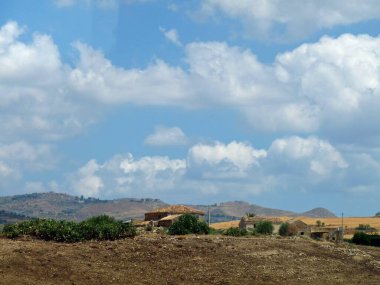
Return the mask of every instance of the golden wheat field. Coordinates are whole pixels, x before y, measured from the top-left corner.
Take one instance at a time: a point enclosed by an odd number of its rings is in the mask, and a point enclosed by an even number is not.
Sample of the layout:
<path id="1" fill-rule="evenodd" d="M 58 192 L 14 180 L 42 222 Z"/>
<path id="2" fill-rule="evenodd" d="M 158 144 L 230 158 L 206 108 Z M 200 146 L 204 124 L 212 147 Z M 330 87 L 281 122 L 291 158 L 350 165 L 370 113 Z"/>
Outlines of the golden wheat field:
<path id="1" fill-rule="evenodd" d="M 380 217 L 348 217 L 343 219 L 344 227 L 350 228 L 354 228 L 362 224 L 369 224 L 370 226 L 380 230 Z M 342 218 L 318 218 L 300 217 L 296 219 L 299 219 L 309 225 L 315 225 L 318 220 L 324 223 L 328 227 L 337 227 L 341 226 L 342 222 Z M 216 229 L 226 229 L 230 227 L 239 227 L 239 220 L 235 220 L 233 221 L 214 223 L 210 225 Z M 286 221 L 292 218 L 289 217 L 279 217 L 282 221 Z"/>

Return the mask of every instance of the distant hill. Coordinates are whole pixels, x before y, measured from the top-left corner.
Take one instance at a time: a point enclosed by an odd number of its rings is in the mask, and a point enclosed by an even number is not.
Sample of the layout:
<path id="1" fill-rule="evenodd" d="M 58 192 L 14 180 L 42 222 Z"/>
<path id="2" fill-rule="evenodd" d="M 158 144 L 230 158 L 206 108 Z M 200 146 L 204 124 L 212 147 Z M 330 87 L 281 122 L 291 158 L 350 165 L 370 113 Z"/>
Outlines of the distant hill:
<path id="1" fill-rule="evenodd" d="M 101 200 L 93 198 L 82 198 L 61 193 L 56 193 L 51 192 L 47 193 L 37 193 L 4 197 L 0 197 L 0 210 L 14 213 L 31 217 L 50 218 L 56 219 L 77 220 L 82 220 L 94 215 L 107 214 L 119 219 L 142 218 L 143 214 L 156 208 L 166 206 L 167 204 L 157 199 L 139 199 L 129 198 L 113 200 Z"/>
<path id="2" fill-rule="evenodd" d="M 101 200 L 93 198 L 87 198 L 72 196 L 67 194 L 50 192 L 48 193 L 37 193 L 4 197 L 0 197 L 0 211 L 22 216 L 72 220 L 82 220 L 95 215 L 104 214 L 110 215 L 118 219 L 142 219 L 145 213 L 161 207 L 167 206 L 168 204 L 158 199 L 152 199 L 148 198 L 144 199 L 127 198 L 111 200 Z M 272 216 L 290 216 L 294 217 L 298 216 L 315 217 L 336 217 L 333 213 L 326 209 L 322 208 L 318 208 L 302 213 L 298 213 L 276 209 L 268 208 L 240 201 L 210 204 L 210 211 L 213 222 L 226 221 L 239 219 L 247 213 L 252 212 L 257 215 Z M 207 213 L 209 205 L 189 205 Z M 13 222 L 16 219 L 6 218 L 4 216 L 3 221 Z"/>
<path id="3" fill-rule="evenodd" d="M 327 218 L 336 217 L 336 215 L 327 209 L 318 207 L 320 208 L 315 208 L 311 210 L 307 211 L 303 213 L 301 213 L 297 216 L 301 216 L 315 218 Z"/>
<path id="4" fill-rule="evenodd" d="M 210 206 L 210 213 L 212 217 L 212 222 L 218 222 L 239 219 L 247 213 L 255 213 L 256 215 L 267 216 L 289 216 L 296 215 L 296 213 L 277 209 L 267 208 L 260 206 L 241 201 L 235 201 L 233 202 L 218 203 Z M 208 206 L 202 205 L 196 205 L 192 207 L 202 210 L 207 213 L 208 209 Z"/>
<path id="5" fill-rule="evenodd" d="M 316 208 L 306 212 L 300 213 L 295 213 L 295 212 L 276 209 L 263 207 L 261 206 L 241 201 L 236 201 L 232 202 L 218 203 L 210 206 L 210 212 L 213 222 L 219 222 L 239 219 L 247 213 L 254 213 L 259 216 L 278 216 L 301 217 L 315 217 L 319 218 L 336 217 L 334 213 L 324 208 Z M 202 210 L 207 213 L 208 209 L 208 206 L 202 205 L 196 205 L 192 207 Z"/>

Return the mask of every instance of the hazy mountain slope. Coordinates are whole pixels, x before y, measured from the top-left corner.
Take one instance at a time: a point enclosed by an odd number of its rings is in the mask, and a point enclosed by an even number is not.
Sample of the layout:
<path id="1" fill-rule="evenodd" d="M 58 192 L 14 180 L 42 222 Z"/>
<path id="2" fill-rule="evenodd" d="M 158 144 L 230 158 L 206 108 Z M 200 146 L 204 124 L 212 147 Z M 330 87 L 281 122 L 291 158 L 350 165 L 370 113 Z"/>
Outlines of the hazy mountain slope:
<path id="1" fill-rule="evenodd" d="M 65 194 L 48 192 L 50 193 L 39 193 L 20 195 L 5 197 L 0 197 L 0 210 L 14 213 L 31 217 L 77 220 L 82 220 L 94 215 L 107 214 L 115 217 L 119 219 L 127 219 L 131 218 L 138 219 L 142 219 L 145 213 L 164 206 L 169 205 L 158 199 L 139 199 L 129 198 L 110 200 L 102 200 L 91 198 L 86 199 Z M 233 220 L 239 219 L 247 213 L 253 212 L 257 215 L 266 216 L 289 216 L 324 217 L 335 217 L 335 215 L 328 210 L 323 208 L 318 208 L 302 213 L 298 213 L 276 209 L 268 208 L 240 201 L 219 203 L 210 206 L 210 210 L 213 222 Z M 189 205 L 195 208 L 202 210 L 207 214 L 208 209 L 208 205 Z"/>
<path id="2" fill-rule="evenodd" d="M 85 219 L 91 216 L 102 214 L 108 214 L 120 219 L 137 218 L 141 218 L 145 212 L 150 211 L 156 208 L 166 206 L 167 204 L 157 199 L 134 199 L 102 200 L 91 198 L 83 199 L 65 194 L 48 192 L 50 193 L 38 193 L 5 197 L 0 197 L 0 210 L 12 212 L 33 217 L 76 220 L 80 220 Z"/>
<path id="3" fill-rule="evenodd" d="M 336 215 L 327 209 L 319 207 L 320 208 L 315 208 L 313 209 L 299 214 L 298 216 L 312 217 L 319 218 L 325 218 L 336 217 Z"/>
<path id="4" fill-rule="evenodd" d="M 287 216 L 296 215 L 296 213 L 277 209 L 267 208 L 245 202 L 239 201 L 235 201 L 233 202 L 228 202 L 215 204 L 210 206 L 210 212 L 212 217 L 212 221 L 214 222 L 232 220 L 239 219 L 247 213 L 255 213 L 256 215 L 267 216 Z M 202 205 L 196 205 L 193 207 L 204 211 L 206 214 L 208 210 L 208 206 Z"/>

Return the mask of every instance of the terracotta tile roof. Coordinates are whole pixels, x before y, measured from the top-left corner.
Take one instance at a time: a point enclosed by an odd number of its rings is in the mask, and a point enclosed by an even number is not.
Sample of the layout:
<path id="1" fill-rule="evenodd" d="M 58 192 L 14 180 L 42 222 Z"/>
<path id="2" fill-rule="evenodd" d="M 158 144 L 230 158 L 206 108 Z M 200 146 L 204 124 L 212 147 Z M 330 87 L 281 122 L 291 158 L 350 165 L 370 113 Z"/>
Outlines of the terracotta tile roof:
<path id="1" fill-rule="evenodd" d="M 206 214 L 204 212 L 187 206 L 181 205 L 172 205 L 170 206 L 153 210 L 152 212 L 149 212 L 149 214 L 152 213 L 168 213 L 173 215 L 176 214 L 183 214 L 187 213 L 194 214 L 202 215 Z"/>

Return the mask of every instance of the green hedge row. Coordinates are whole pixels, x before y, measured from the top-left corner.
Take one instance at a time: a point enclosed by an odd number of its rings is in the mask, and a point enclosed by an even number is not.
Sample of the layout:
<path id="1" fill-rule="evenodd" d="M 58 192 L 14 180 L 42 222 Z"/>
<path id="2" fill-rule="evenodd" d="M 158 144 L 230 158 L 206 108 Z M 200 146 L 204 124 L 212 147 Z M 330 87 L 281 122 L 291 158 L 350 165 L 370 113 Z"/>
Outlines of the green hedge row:
<path id="1" fill-rule="evenodd" d="M 32 236 L 40 239 L 61 242 L 77 242 L 87 240 L 114 240 L 127 237 L 132 237 L 136 235 L 136 230 L 134 226 L 130 224 L 126 224 L 111 217 L 104 215 L 93 217 L 79 223 L 71 221 L 60 221 L 49 219 L 35 219 L 14 224 L 5 225 L 2 232 L 7 238 L 15 238 L 24 235 Z"/>
<path id="2" fill-rule="evenodd" d="M 236 237 L 250 235 L 258 235 L 256 234 L 268 235 L 272 234 L 274 229 L 272 222 L 268 221 L 261 221 L 257 223 L 255 228 L 254 229 L 250 229 L 249 231 L 245 229 L 241 229 L 237 227 L 231 227 L 224 231 L 223 234 L 229 236 L 234 236 Z"/>
<path id="3" fill-rule="evenodd" d="M 359 232 L 355 233 L 352 239 L 352 242 L 356 244 L 367 245 L 380 247 L 380 235 L 370 235 L 363 232 Z"/>

